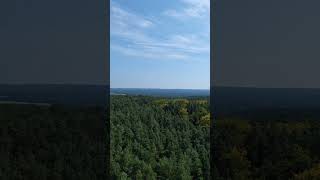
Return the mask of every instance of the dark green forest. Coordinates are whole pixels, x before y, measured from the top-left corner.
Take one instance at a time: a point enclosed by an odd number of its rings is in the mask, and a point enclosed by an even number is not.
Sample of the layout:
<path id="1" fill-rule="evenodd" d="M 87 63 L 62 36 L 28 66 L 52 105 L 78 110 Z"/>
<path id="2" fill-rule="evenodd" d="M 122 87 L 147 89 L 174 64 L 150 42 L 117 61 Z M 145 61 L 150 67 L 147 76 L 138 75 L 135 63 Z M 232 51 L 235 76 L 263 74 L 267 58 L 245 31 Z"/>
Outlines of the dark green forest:
<path id="1" fill-rule="evenodd" d="M 227 116 L 219 118 L 214 122 L 212 141 L 212 161 L 213 167 L 212 169 L 213 179 L 218 180 L 223 180 L 227 179 L 234 180 L 285 180 L 289 179 L 298 180 L 320 180 L 320 123 L 319 118 L 312 118 L 303 114 L 299 117 L 290 112 L 291 116 L 285 114 L 274 117 L 270 116 L 271 112 L 263 113 L 253 118 L 244 118 L 241 116 Z"/>
<path id="2" fill-rule="evenodd" d="M 74 179 L 79 180 L 85 180 L 106 179 L 106 172 L 107 164 L 106 159 L 107 155 L 106 142 L 106 128 L 103 119 L 106 119 L 105 108 L 85 107 L 66 107 L 53 105 L 49 106 L 6 104 L 0 104 L 0 180 L 50 180 L 65 179 L 70 180 Z"/>
<path id="3" fill-rule="evenodd" d="M 146 179 L 150 180 L 155 179 L 209 179 L 210 164 L 209 157 L 209 152 L 210 136 L 209 132 L 210 126 L 210 116 L 208 102 L 208 98 L 166 98 L 142 96 L 122 96 L 111 96 L 111 120 L 111 174 L 113 179 Z"/>
<path id="4" fill-rule="evenodd" d="M 0 179 L 34 180 L 75 179 L 106 179 L 106 170 L 110 169 L 111 179 L 209 179 L 209 171 L 213 180 L 320 180 L 320 123 L 317 109 L 309 114 L 307 110 L 299 110 L 292 112 L 278 113 L 281 111 L 259 112 L 255 115 L 227 115 L 217 116 L 213 122 L 210 136 L 210 117 L 208 99 L 204 97 L 184 98 L 170 98 L 142 96 L 120 96 L 111 96 L 110 120 L 111 124 L 111 163 L 109 167 L 108 154 L 108 121 L 103 122 L 108 116 L 104 108 L 89 108 L 67 107 L 55 105 L 47 106 L 32 105 L 0 104 Z M 209 155 L 212 160 L 210 164 Z"/>

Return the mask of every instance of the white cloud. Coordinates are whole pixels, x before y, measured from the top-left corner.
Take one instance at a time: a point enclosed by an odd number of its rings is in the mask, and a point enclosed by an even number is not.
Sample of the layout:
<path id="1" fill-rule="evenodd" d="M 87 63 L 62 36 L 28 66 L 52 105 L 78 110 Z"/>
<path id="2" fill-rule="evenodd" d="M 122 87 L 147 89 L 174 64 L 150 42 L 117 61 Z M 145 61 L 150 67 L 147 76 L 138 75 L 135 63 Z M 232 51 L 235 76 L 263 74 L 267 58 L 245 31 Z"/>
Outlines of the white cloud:
<path id="1" fill-rule="evenodd" d="M 196 18 L 203 17 L 209 17 L 210 7 L 210 0 L 181 0 L 181 1 L 183 4 L 183 8 L 176 10 L 178 9 L 171 9 L 164 11 L 164 14 L 168 16 L 176 18 L 183 19 L 191 17 L 198 17 Z"/>
<path id="2" fill-rule="evenodd" d="M 209 49 L 208 43 L 207 43 L 203 41 L 195 35 L 173 35 L 168 38 L 169 39 L 163 40 L 154 40 L 151 42 L 145 43 L 139 42 L 141 43 L 137 42 L 134 44 L 142 46 L 146 48 L 161 48 L 173 51 L 178 51 L 186 53 L 199 54 L 211 51 Z"/>
<path id="3" fill-rule="evenodd" d="M 157 23 L 151 18 L 147 18 L 132 12 L 125 10 L 118 4 L 111 1 L 111 48 L 112 50 L 127 56 L 140 57 L 151 59 L 160 59 L 183 60 L 188 60 L 193 59 L 195 54 L 209 53 L 209 39 L 205 38 L 206 39 L 201 38 L 196 34 L 164 34 L 160 37 L 156 37 L 152 35 L 157 29 Z M 186 2 L 192 3 L 193 0 L 183 0 Z"/>
<path id="4" fill-rule="evenodd" d="M 150 41 L 149 38 L 145 34 L 144 30 L 150 28 L 155 25 L 152 21 L 145 18 L 141 16 L 134 14 L 136 13 L 129 12 L 121 8 L 118 4 L 111 1 L 111 13 L 110 20 L 111 36 L 116 36 L 125 39 L 129 41 L 134 41 L 138 39 L 142 41 Z"/>
<path id="5" fill-rule="evenodd" d="M 180 60 L 185 60 L 189 58 L 183 53 L 176 51 L 168 51 L 168 49 L 158 48 L 151 48 L 143 47 L 145 48 L 135 47 L 128 47 L 116 45 L 111 45 L 111 50 L 117 51 L 127 56 L 137 57 L 141 57 L 149 59 L 168 60 L 173 60 L 171 59 Z"/>
<path id="6" fill-rule="evenodd" d="M 144 28 L 148 28 L 154 25 L 152 21 L 145 18 L 137 15 L 133 13 L 127 11 L 123 9 L 117 4 L 115 2 L 111 1 L 111 21 L 116 24 L 113 25 L 124 26 L 131 26 Z"/>

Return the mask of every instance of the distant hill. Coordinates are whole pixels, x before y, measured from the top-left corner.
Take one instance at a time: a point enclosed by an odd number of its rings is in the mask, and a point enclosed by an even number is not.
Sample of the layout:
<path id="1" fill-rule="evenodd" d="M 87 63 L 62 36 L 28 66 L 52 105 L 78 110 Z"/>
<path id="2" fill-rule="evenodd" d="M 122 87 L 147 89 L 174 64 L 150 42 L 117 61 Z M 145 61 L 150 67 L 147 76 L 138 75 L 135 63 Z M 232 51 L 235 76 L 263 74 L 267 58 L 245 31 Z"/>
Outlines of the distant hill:
<path id="1" fill-rule="evenodd" d="M 151 96 L 170 97 L 185 97 L 204 96 L 208 96 L 210 95 L 210 91 L 209 90 L 201 89 L 155 89 L 135 88 L 111 88 L 111 92 L 110 90 L 111 95 L 138 95 Z"/>
<path id="2" fill-rule="evenodd" d="M 108 95 L 109 87 L 100 85 L 80 85 L 62 84 L 58 85 L 48 84 L 39 84 L 17 85 L 12 85 L 2 84 L 0 87 L 0 101 L 5 102 L 36 103 L 60 104 L 71 105 L 89 105 L 98 106 L 105 105 L 107 101 Z"/>

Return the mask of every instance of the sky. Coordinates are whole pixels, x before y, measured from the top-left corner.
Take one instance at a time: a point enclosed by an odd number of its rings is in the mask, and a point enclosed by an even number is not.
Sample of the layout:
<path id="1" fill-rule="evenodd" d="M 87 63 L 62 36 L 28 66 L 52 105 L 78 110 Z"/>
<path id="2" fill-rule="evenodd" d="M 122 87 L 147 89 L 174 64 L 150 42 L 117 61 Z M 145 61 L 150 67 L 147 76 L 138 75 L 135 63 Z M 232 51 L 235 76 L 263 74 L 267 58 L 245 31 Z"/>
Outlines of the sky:
<path id="1" fill-rule="evenodd" d="M 282 0 L 265 0 L 261 1 L 253 0 L 225 0 L 221 1 L 217 1 L 216 8 L 216 27 L 216 46 L 212 68 L 213 74 L 214 86 L 230 86 L 280 88 L 320 88 L 320 53 L 319 49 L 320 45 L 320 25 L 319 21 L 320 17 L 320 10 L 319 12 L 320 1 Z"/>
<path id="2" fill-rule="evenodd" d="M 209 89 L 210 83 L 210 0 L 178 0 L 174 1 L 170 0 L 157 1 L 143 0 L 136 1 L 120 0 L 111 0 L 110 19 L 110 79 L 112 88 L 151 88 L 174 89 Z"/>
<path id="3" fill-rule="evenodd" d="M 104 43 L 105 32 L 104 1 L 76 0 L 26 0 L 22 1 L 14 0 L 5 0 L 0 2 L 0 84 L 101 84 L 105 84 L 108 82 L 107 61 L 104 55 L 105 48 Z"/>

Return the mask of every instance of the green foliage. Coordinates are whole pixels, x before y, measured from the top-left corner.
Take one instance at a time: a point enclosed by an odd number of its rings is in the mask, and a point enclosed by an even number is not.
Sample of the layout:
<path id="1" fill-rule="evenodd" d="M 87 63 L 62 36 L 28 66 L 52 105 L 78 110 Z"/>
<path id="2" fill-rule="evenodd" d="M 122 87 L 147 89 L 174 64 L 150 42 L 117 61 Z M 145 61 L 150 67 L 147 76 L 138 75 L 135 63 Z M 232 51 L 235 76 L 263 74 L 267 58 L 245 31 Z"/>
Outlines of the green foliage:
<path id="1" fill-rule="evenodd" d="M 319 180 L 320 176 L 320 164 L 318 164 L 313 167 L 313 168 L 305 170 L 305 171 L 299 174 L 296 174 L 293 179 L 296 180 Z"/>
<path id="2" fill-rule="evenodd" d="M 319 141 L 320 137 L 320 122 L 317 120 L 301 120 L 297 121 L 283 120 L 262 120 L 254 119 L 250 120 L 236 119 L 230 118 L 216 120 L 214 126 L 212 139 L 211 139 L 213 150 L 213 177 L 216 179 L 268 179 L 282 180 L 289 179 L 320 179 L 319 172 L 319 166 L 316 165 L 320 162 L 320 145 Z"/>
<path id="3" fill-rule="evenodd" d="M 210 118 L 210 114 L 209 113 L 205 115 L 200 118 L 199 124 L 202 126 L 206 127 L 210 127 L 211 119 Z"/>
<path id="4" fill-rule="evenodd" d="M 197 125 L 202 117 L 208 115 L 208 104 L 202 101 L 198 104 L 199 99 L 168 99 L 138 96 L 111 96 L 111 173 L 114 179 L 126 179 L 123 177 L 134 179 L 179 179 L 183 180 L 192 179 L 209 179 L 209 126 L 205 127 Z"/>
<path id="5" fill-rule="evenodd" d="M 105 147 L 105 129 L 102 120 L 105 116 L 105 110 L 93 108 L 74 108 L 54 106 L 46 107 L 30 105 L 9 105 L 1 104 L 0 110 L 0 179 L 35 180 L 72 179 L 101 179 L 105 178 L 106 151 L 101 147 Z"/>

